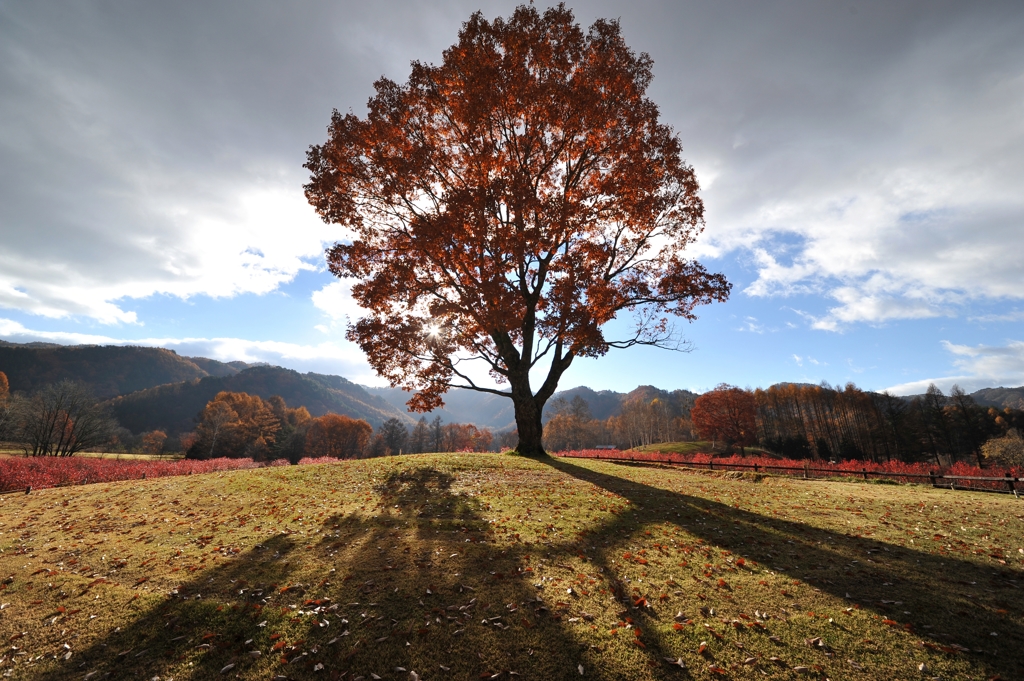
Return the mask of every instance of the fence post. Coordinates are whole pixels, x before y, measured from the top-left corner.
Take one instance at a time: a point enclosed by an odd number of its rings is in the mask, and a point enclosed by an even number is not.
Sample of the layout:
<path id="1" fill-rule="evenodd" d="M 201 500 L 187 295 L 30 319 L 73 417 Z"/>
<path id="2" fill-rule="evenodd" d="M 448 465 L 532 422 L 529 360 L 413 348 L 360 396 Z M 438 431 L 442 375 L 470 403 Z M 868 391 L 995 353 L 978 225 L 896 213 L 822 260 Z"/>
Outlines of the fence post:
<path id="1" fill-rule="evenodd" d="M 1014 483 L 1014 479 L 1009 471 L 1004 474 L 1009 490 L 1016 496 L 1018 496 L 1015 487 Z"/>
<path id="2" fill-rule="evenodd" d="M 862 468 L 862 472 L 863 478 L 864 480 L 868 480 L 868 476 L 867 473 L 866 468 Z"/>
<path id="3" fill-rule="evenodd" d="M 710 460 L 710 458 L 708 463 L 709 465 L 709 470 L 714 470 L 713 467 L 713 460 Z"/>
<path id="4" fill-rule="evenodd" d="M 929 471 L 929 478 L 931 483 L 933 487 L 937 487 L 936 477 L 936 473 L 933 471 Z"/>
<path id="5" fill-rule="evenodd" d="M 26 489 L 26 495 L 31 493 L 32 488 L 31 486 L 27 486 Z"/>
<path id="6" fill-rule="evenodd" d="M 759 469 L 758 468 L 758 464 L 755 463 L 754 465 L 754 469 L 755 473 L 757 473 Z"/>
<path id="7" fill-rule="evenodd" d="M 809 479 L 809 462 L 805 461 L 803 475 L 804 479 Z"/>

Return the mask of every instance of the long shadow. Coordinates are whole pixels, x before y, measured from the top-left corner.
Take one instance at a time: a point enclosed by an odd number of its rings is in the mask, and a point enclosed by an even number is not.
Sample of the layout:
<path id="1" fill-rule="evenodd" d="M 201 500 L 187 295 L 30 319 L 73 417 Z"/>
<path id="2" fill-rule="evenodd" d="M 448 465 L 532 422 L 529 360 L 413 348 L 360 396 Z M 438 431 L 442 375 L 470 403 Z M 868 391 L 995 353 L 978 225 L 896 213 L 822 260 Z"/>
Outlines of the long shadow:
<path id="1" fill-rule="evenodd" d="M 297 547 L 291 535 L 279 534 L 269 538 L 225 565 L 200 571 L 194 577 L 172 590 L 165 601 L 138 614 L 129 625 L 120 627 L 37 678 L 55 681 L 72 678 L 103 679 L 135 679 L 163 677 L 168 667 L 186 661 L 190 675 L 196 678 L 212 678 L 229 664 L 237 665 L 250 650 L 269 647 L 258 645 L 267 642 L 270 633 L 258 623 L 267 619 L 266 604 L 287 583 L 293 567 L 289 559 Z M 133 600 L 121 594 L 125 609 L 133 607 Z M 106 599 L 119 597 L 108 591 Z"/>
<path id="2" fill-rule="evenodd" d="M 1024 622 L 1020 615 L 1024 608 L 1019 572 L 1008 569 L 994 570 L 950 556 L 941 556 L 867 538 L 844 535 L 807 524 L 761 515 L 707 499 L 674 492 L 552 458 L 544 461 L 554 469 L 630 500 L 632 509 L 591 531 L 607 536 L 631 537 L 638 523 L 670 523 L 684 528 L 707 544 L 747 556 L 768 567 L 791 561 L 777 552 L 780 545 L 799 552 L 800 563 L 812 566 L 809 570 L 781 569 L 784 573 L 852 605 L 871 611 L 920 638 L 929 649 L 959 656 L 966 655 L 971 662 L 1004 679 L 1024 678 Z M 950 577 L 961 571 L 972 573 L 973 579 L 968 589 L 991 592 L 991 602 L 984 604 L 963 588 L 967 583 Z M 616 593 L 624 607 L 642 616 L 647 608 L 637 608 L 624 588 Z M 603 570 L 615 575 L 617 566 L 598 558 Z M 659 656 L 671 656 L 670 644 L 661 641 L 664 650 L 653 651 Z M 933 625 L 944 621 L 951 631 L 943 632 Z M 715 589 L 714 577 L 702 590 Z M 998 638 L 990 634 L 997 627 Z"/>
<path id="3" fill-rule="evenodd" d="M 329 517 L 320 525 L 317 542 L 299 546 L 295 535 L 277 534 L 222 565 L 202 571 L 173 591 L 163 602 L 135 615 L 133 620 L 35 678 L 53 680 L 74 678 L 105 679 L 309 678 L 314 679 L 408 679 L 414 670 L 424 678 L 578 679 L 581 664 L 591 679 L 631 678 L 636 675 L 602 658 L 575 636 L 556 603 L 541 596 L 525 570 L 533 548 L 520 544 L 499 546 L 485 539 L 488 526 L 478 499 L 453 489 L 454 477 L 430 467 L 393 473 L 375 489 L 382 501 L 376 515 L 356 514 Z M 657 669 L 647 675 L 664 676 Z"/>
<path id="4" fill-rule="evenodd" d="M 685 678 L 689 673 L 662 660 L 680 654 L 680 639 L 658 634 L 656 623 L 665 624 L 668 604 L 638 605 L 648 585 L 631 582 L 613 550 L 594 550 L 585 536 L 543 546 L 496 544 L 488 539 L 487 511 L 475 497 L 455 489 L 455 477 L 433 468 L 421 467 L 390 474 L 376 489 L 381 507 L 373 513 L 329 517 L 320 524 L 317 541 L 299 546 L 296 535 L 277 534 L 226 563 L 197 573 L 161 603 L 137 613 L 121 631 L 112 633 L 35 678 L 144 679 L 266 678 L 311 679 L 408 679 L 413 669 L 424 679 L 560 679 L 579 678 L 578 665 L 585 667 L 585 678 Z M 913 625 L 915 636 L 940 647 L 955 643 L 980 652 L 957 653 L 1003 678 L 1024 678 L 1020 652 L 1022 599 L 1012 581 L 1018 573 L 989 571 L 973 563 L 835 533 L 801 523 L 769 517 L 552 459 L 552 469 L 631 500 L 631 509 L 589 528 L 590 534 L 626 540 L 636 534 L 638 524 L 663 523 L 678 525 L 711 546 L 746 554 L 763 565 L 778 565 L 777 545 L 794 547 L 805 564 L 824 568 L 786 573 L 834 596 L 896 620 Z M 606 578 L 617 603 L 604 605 L 616 619 L 632 618 L 644 631 L 645 650 L 621 647 L 612 655 L 591 648 L 579 631 L 584 623 L 569 624 L 570 612 L 557 601 L 572 599 L 537 589 L 525 570 L 543 551 L 568 562 L 582 555 Z M 988 620 L 997 616 L 964 594 L 957 584 L 941 582 L 950 569 L 976 572 L 977 590 L 991 588 L 1018 618 L 999 617 L 998 639 L 989 636 Z M 947 638 L 925 626 L 954 618 L 964 623 Z M 724 597 L 711 579 L 697 588 Z M 885 556 L 886 564 L 866 564 L 869 557 Z M 699 628 L 689 636 L 714 638 Z M 846 574 L 852 559 L 863 565 Z M 687 614 L 704 624 L 691 606 Z"/>

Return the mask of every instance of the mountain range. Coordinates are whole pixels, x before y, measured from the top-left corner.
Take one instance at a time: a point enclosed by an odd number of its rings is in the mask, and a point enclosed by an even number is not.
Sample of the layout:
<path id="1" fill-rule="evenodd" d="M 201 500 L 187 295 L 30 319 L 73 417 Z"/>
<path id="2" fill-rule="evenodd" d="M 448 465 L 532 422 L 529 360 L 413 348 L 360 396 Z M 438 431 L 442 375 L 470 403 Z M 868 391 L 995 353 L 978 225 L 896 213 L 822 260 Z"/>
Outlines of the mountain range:
<path id="1" fill-rule="evenodd" d="M 515 427 L 515 416 L 511 399 L 502 396 L 462 389 L 452 389 L 444 397 L 445 406 L 427 415 L 428 420 L 436 415 L 446 422 L 471 423 L 479 427 L 485 427 L 497 431 L 508 430 Z M 665 400 L 686 402 L 696 398 L 696 394 L 686 390 L 666 391 L 650 386 L 641 386 L 627 393 L 606 390 L 597 391 L 585 386 L 579 386 L 555 393 L 545 406 L 544 420 L 550 417 L 555 402 L 560 398 L 570 401 L 577 396 L 582 397 L 588 404 L 592 417 L 603 420 L 620 413 L 623 403 L 635 398 L 650 400 L 657 398 Z M 367 392 L 379 396 L 401 411 L 406 409 L 406 403 L 412 395 L 398 388 L 380 388 L 366 387 Z"/>
<path id="2" fill-rule="evenodd" d="M 7 375 L 11 391 L 29 394 L 48 384 L 68 378 L 86 384 L 97 398 L 104 400 L 121 425 L 136 433 L 159 429 L 175 435 L 193 429 L 200 410 L 220 391 L 247 392 L 265 398 L 279 394 L 290 407 L 305 406 L 315 417 L 331 411 L 366 420 L 376 429 L 388 418 L 396 418 L 410 426 L 423 415 L 430 421 L 437 415 L 444 422 L 468 423 L 498 431 L 514 428 L 515 420 L 511 400 L 497 395 L 453 388 L 445 397 L 445 407 L 425 415 L 409 413 L 405 404 L 411 395 L 401 389 L 362 386 L 340 376 L 298 372 L 280 367 L 182 356 L 169 349 L 131 346 L 66 346 L 43 343 L 18 344 L 0 341 L 0 370 Z M 578 395 L 587 401 L 592 417 L 602 420 L 619 413 L 624 403 L 637 397 L 648 401 L 656 398 L 682 404 L 691 402 L 697 395 L 686 390 L 667 391 L 646 385 L 624 393 L 579 386 L 555 393 L 544 412 L 547 418 L 556 399 L 571 400 Z M 971 395 L 979 405 L 1001 408 L 1020 405 L 1024 399 L 1024 387 L 1012 388 L 984 388 Z"/>

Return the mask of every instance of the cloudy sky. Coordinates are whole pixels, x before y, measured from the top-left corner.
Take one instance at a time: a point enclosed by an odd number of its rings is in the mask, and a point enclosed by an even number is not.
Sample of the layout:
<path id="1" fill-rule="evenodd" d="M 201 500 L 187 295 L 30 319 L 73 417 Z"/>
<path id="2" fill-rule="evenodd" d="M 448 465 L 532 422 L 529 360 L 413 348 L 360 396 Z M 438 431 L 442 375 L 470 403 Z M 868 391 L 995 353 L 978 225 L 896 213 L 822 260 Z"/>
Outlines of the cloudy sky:
<path id="1" fill-rule="evenodd" d="M 627 391 L 639 383 L 702 390 L 721 382 L 757 387 L 781 381 L 855 383 L 866 388 L 920 393 L 931 380 L 943 388 L 1024 384 L 1024 39 L 1024 6 L 1019 2 L 683 1 L 573 2 L 577 18 L 586 26 L 598 17 L 619 18 L 628 43 L 656 61 L 651 96 L 679 135 L 703 187 L 708 229 L 694 253 L 736 285 L 730 302 L 709 307 L 685 331 L 696 348 L 689 355 L 637 348 L 575 365 L 561 383 Z M 64 2 L 0 0 L 0 340 L 154 344 L 220 359 L 263 361 L 379 384 L 355 347 L 343 340 L 348 313 L 357 313 L 342 284 L 324 271 L 322 251 L 339 233 L 320 222 L 303 198 L 305 149 L 325 140 L 331 108 L 363 114 L 376 77 L 405 80 L 411 59 L 436 63 L 472 11 L 508 16 L 512 2 L 259 2 Z"/>

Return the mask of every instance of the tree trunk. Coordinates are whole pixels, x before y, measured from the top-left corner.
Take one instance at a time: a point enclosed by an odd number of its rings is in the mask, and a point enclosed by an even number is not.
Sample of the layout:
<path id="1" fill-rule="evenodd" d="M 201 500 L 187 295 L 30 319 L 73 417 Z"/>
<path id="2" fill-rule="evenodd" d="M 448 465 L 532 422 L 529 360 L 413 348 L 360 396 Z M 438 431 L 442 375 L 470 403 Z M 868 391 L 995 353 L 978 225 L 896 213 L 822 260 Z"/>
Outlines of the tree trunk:
<path id="1" fill-rule="evenodd" d="M 538 404 L 538 400 L 530 394 L 528 388 L 526 395 L 517 395 L 513 389 L 513 401 L 519 441 L 515 450 L 521 455 L 533 457 L 540 457 L 547 456 L 542 444 L 543 431 L 542 418 L 543 404 Z"/>

